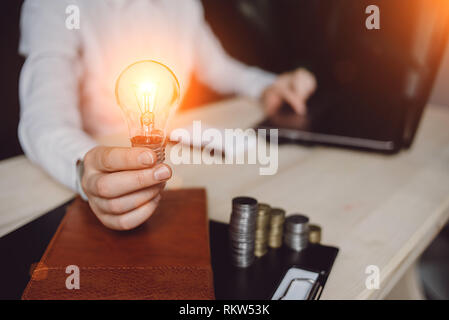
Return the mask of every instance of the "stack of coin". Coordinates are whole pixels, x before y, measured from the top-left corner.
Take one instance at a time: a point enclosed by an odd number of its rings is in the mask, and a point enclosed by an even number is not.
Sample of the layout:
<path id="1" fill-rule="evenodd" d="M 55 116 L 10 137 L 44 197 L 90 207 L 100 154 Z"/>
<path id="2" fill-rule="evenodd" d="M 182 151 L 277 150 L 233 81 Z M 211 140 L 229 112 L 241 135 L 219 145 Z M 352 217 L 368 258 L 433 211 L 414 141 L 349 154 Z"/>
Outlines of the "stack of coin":
<path id="1" fill-rule="evenodd" d="M 268 243 L 269 247 L 274 248 L 279 248 L 282 244 L 283 229 L 285 217 L 285 211 L 282 209 L 278 208 L 274 208 L 271 210 L 270 219 L 270 224 L 268 238 Z"/>
<path id="2" fill-rule="evenodd" d="M 310 224 L 309 227 L 309 243 L 320 243 L 321 241 L 321 227 L 317 225 Z"/>
<path id="3" fill-rule="evenodd" d="M 230 223 L 230 231 L 231 253 L 232 262 L 235 266 L 244 268 L 250 266 L 254 260 L 255 256 L 254 252 L 255 248 L 255 233 L 258 210 L 258 205 L 257 200 L 249 197 L 238 197 L 233 199 L 232 206 L 232 211 Z"/>
<path id="4" fill-rule="evenodd" d="M 255 238 L 255 256 L 260 257 L 264 255 L 268 250 L 268 236 L 270 221 L 270 212 L 271 208 L 269 205 L 260 203 L 258 206 L 258 212 L 256 225 Z"/>
<path id="5" fill-rule="evenodd" d="M 300 251 L 305 248 L 308 244 L 309 234 L 309 218 L 303 215 L 299 214 L 293 214 L 286 218 L 285 226 L 284 243 L 290 248 L 296 251 Z"/>

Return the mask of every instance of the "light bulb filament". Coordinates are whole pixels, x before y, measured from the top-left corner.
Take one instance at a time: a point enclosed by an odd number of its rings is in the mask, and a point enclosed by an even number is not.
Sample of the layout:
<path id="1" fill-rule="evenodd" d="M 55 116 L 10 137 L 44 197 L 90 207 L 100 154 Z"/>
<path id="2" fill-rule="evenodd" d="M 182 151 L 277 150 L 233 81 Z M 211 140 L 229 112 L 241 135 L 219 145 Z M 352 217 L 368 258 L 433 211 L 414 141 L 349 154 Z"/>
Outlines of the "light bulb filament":
<path id="1" fill-rule="evenodd" d="M 157 91 L 157 87 L 154 83 L 148 82 L 144 82 L 139 85 L 138 90 L 135 91 L 136 98 L 141 114 L 140 121 L 141 119 L 141 125 L 145 136 L 149 136 L 151 132 L 153 126 L 154 118 L 154 113 Z M 139 100 L 138 95 L 140 98 Z"/>
<path id="2" fill-rule="evenodd" d="M 156 95 L 156 87 L 153 83 L 147 82 L 146 83 L 142 83 L 140 87 L 140 91 L 143 99 L 143 103 L 145 110 L 145 112 L 152 112 L 154 111 L 154 107 Z"/>

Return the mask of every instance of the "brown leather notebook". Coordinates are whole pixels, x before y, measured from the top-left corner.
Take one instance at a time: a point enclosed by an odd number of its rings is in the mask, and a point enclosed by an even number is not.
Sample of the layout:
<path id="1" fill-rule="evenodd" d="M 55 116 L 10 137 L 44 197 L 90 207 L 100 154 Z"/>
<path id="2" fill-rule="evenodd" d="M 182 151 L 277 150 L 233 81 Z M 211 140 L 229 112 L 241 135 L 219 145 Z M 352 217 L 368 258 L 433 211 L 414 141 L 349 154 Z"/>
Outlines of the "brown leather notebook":
<path id="1" fill-rule="evenodd" d="M 185 189 L 182 190 L 165 191 L 157 211 L 142 226 L 130 231 L 116 231 L 108 229 L 102 225 L 91 211 L 87 203 L 78 198 L 70 205 L 65 216 L 36 268 L 23 294 L 22 299 L 214 299 L 213 280 L 210 255 L 205 189 Z M 65 270 L 70 264 L 79 267 L 79 289 L 67 289 L 66 282 L 67 278 L 75 274 L 73 269 Z"/>

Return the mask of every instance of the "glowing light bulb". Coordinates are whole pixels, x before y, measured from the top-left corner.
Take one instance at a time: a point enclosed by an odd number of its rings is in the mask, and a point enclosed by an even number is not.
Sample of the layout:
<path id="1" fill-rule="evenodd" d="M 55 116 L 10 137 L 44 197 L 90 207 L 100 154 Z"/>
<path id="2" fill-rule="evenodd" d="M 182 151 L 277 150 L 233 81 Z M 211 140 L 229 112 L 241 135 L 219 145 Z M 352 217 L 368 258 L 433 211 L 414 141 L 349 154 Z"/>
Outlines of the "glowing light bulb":
<path id="1" fill-rule="evenodd" d="M 165 158 L 166 128 L 169 119 L 179 103 L 180 91 L 178 80 L 174 74 L 168 67 L 161 63 L 150 60 L 144 60 L 132 64 L 125 69 L 120 75 L 117 80 L 115 90 L 117 102 L 122 110 L 128 125 L 131 142 L 133 147 L 148 147 L 154 150 L 158 157 L 158 162 L 162 162 Z"/>

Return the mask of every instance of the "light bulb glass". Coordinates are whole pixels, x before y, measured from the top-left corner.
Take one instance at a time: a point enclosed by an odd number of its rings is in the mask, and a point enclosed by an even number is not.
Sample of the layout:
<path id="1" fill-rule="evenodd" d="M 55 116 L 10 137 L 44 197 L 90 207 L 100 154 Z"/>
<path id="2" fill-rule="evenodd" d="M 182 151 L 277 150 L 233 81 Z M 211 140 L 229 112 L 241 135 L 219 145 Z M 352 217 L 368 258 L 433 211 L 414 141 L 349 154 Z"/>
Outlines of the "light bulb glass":
<path id="1" fill-rule="evenodd" d="M 120 75 L 117 80 L 115 90 L 117 102 L 122 110 L 128 125 L 131 141 L 133 146 L 140 146 L 157 147 L 161 145 L 165 145 L 166 135 L 166 129 L 169 119 L 179 103 L 180 93 L 179 83 L 174 73 L 165 65 L 156 61 L 148 60 L 136 62 L 126 68 Z"/>

